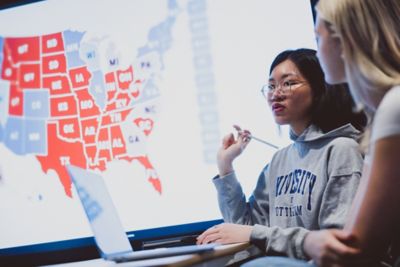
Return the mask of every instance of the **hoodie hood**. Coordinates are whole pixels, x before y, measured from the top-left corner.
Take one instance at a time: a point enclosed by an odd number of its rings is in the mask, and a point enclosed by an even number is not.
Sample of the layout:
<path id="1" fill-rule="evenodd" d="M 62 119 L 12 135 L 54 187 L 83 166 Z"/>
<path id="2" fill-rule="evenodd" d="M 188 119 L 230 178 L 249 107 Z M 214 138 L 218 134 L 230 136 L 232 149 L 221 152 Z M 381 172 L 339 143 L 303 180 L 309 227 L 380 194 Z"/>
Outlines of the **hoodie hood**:
<path id="1" fill-rule="evenodd" d="M 319 128 L 313 124 L 308 127 L 298 136 L 290 129 L 290 139 L 296 143 L 303 143 L 317 141 L 328 138 L 347 137 L 355 139 L 359 136 L 361 132 L 356 129 L 356 128 L 349 123 L 325 133 Z"/>

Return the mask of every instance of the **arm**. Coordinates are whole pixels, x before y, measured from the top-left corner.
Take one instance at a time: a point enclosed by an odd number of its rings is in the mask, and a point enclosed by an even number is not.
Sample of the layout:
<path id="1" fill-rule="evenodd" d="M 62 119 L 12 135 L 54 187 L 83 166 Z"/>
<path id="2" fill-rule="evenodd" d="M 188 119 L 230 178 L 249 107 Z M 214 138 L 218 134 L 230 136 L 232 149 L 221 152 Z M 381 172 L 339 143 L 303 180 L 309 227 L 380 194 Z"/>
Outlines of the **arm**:
<path id="1" fill-rule="evenodd" d="M 346 225 L 346 229 L 353 233 L 357 239 L 354 245 L 370 255 L 378 256 L 385 252 L 392 238 L 399 221 L 400 212 L 398 209 L 400 201 L 400 165 L 399 161 L 400 155 L 400 136 L 396 135 L 377 140 L 372 150 L 372 160 L 370 169 L 363 178 L 362 184 L 352 208 L 351 215 Z"/>
<path id="2" fill-rule="evenodd" d="M 213 179 L 215 185 L 218 193 L 218 199 L 221 212 L 225 221 L 228 222 L 242 224 L 253 224 L 257 222 L 265 224 L 268 222 L 268 194 L 266 194 L 265 183 L 265 176 L 266 167 L 260 175 L 256 189 L 253 195 L 249 200 L 249 203 L 246 203 L 246 198 L 238 181 L 235 175 L 232 164 L 235 158 L 237 158 L 244 150 L 250 141 L 250 132 L 246 130 L 242 131 L 238 126 L 234 126 L 238 131 L 237 139 L 234 138 L 233 134 L 229 134 L 224 137 L 221 147 L 218 152 L 217 159 L 219 175 Z"/>
<path id="3" fill-rule="evenodd" d="M 248 202 L 246 202 L 246 198 L 239 183 L 236 178 L 235 173 L 231 173 L 226 176 L 219 178 L 217 177 L 213 180 L 217 190 L 219 206 L 225 222 L 252 225 L 256 223 L 265 225 L 269 225 L 269 203 L 268 192 L 265 183 L 266 182 L 265 175 L 268 171 L 268 164 L 261 173 L 258 180 L 257 186 Z"/>

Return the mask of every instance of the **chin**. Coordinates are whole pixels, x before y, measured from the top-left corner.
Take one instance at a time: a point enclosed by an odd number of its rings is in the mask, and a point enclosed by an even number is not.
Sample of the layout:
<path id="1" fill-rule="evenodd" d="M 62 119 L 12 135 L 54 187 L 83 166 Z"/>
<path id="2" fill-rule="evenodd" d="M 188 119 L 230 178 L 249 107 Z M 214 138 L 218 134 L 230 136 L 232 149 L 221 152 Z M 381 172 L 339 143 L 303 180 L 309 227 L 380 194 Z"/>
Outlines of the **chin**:
<path id="1" fill-rule="evenodd" d="M 288 123 L 288 122 L 285 118 L 279 117 L 274 117 L 274 119 L 276 123 L 276 124 L 281 125 L 287 125 Z"/>

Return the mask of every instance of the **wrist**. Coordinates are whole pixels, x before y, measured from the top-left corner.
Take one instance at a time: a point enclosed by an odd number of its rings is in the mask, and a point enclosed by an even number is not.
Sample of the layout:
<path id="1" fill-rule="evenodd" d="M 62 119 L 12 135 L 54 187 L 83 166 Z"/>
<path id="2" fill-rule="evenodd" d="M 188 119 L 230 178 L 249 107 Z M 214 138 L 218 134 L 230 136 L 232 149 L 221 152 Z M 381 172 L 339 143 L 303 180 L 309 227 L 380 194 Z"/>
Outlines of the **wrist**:
<path id="1" fill-rule="evenodd" d="M 222 177 L 227 175 L 233 172 L 234 172 L 233 166 L 229 166 L 224 168 L 219 168 L 219 176 Z"/>
<path id="2" fill-rule="evenodd" d="M 309 259 L 313 258 L 312 257 L 310 251 L 309 243 L 310 241 L 310 235 L 312 235 L 312 232 L 311 231 L 307 233 L 304 238 L 302 243 L 302 247 L 304 255 Z"/>
<path id="3" fill-rule="evenodd" d="M 228 160 L 220 160 L 222 161 L 218 161 L 218 166 L 219 176 L 222 177 L 228 174 L 233 172 L 233 165 L 232 161 Z"/>

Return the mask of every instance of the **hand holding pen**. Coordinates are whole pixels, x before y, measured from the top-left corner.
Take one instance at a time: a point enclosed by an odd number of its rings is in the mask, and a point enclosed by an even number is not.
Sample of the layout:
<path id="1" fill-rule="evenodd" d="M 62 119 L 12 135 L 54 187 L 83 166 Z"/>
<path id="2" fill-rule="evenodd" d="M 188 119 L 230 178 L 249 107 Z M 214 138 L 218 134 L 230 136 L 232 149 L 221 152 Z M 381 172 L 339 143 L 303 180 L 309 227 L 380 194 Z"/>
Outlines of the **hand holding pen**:
<path id="1" fill-rule="evenodd" d="M 238 132 L 236 139 L 232 132 L 223 138 L 222 145 L 218 152 L 217 159 L 217 163 L 219 171 L 220 176 L 223 176 L 233 171 L 233 163 L 234 159 L 238 157 L 244 150 L 252 139 L 253 139 L 259 142 L 267 145 L 275 149 L 279 149 L 277 146 L 270 143 L 259 138 L 253 136 L 250 131 L 246 130 L 242 130 L 238 125 L 233 125 L 234 129 Z"/>
<path id="2" fill-rule="evenodd" d="M 251 134 L 248 130 L 238 132 L 236 139 L 233 133 L 231 133 L 225 136 L 222 141 L 222 145 L 219 150 L 217 156 L 217 163 L 219 171 L 220 176 L 224 176 L 229 173 L 233 172 L 233 166 L 232 164 L 235 158 L 239 156 L 247 146 L 251 139 Z"/>
<path id="3" fill-rule="evenodd" d="M 235 125 L 233 125 L 234 129 L 238 132 L 239 135 L 244 134 L 246 135 L 246 138 L 248 138 L 252 139 L 276 149 L 279 149 L 279 147 L 271 143 L 261 139 L 254 136 L 247 130 L 242 130 L 239 126 Z"/>

